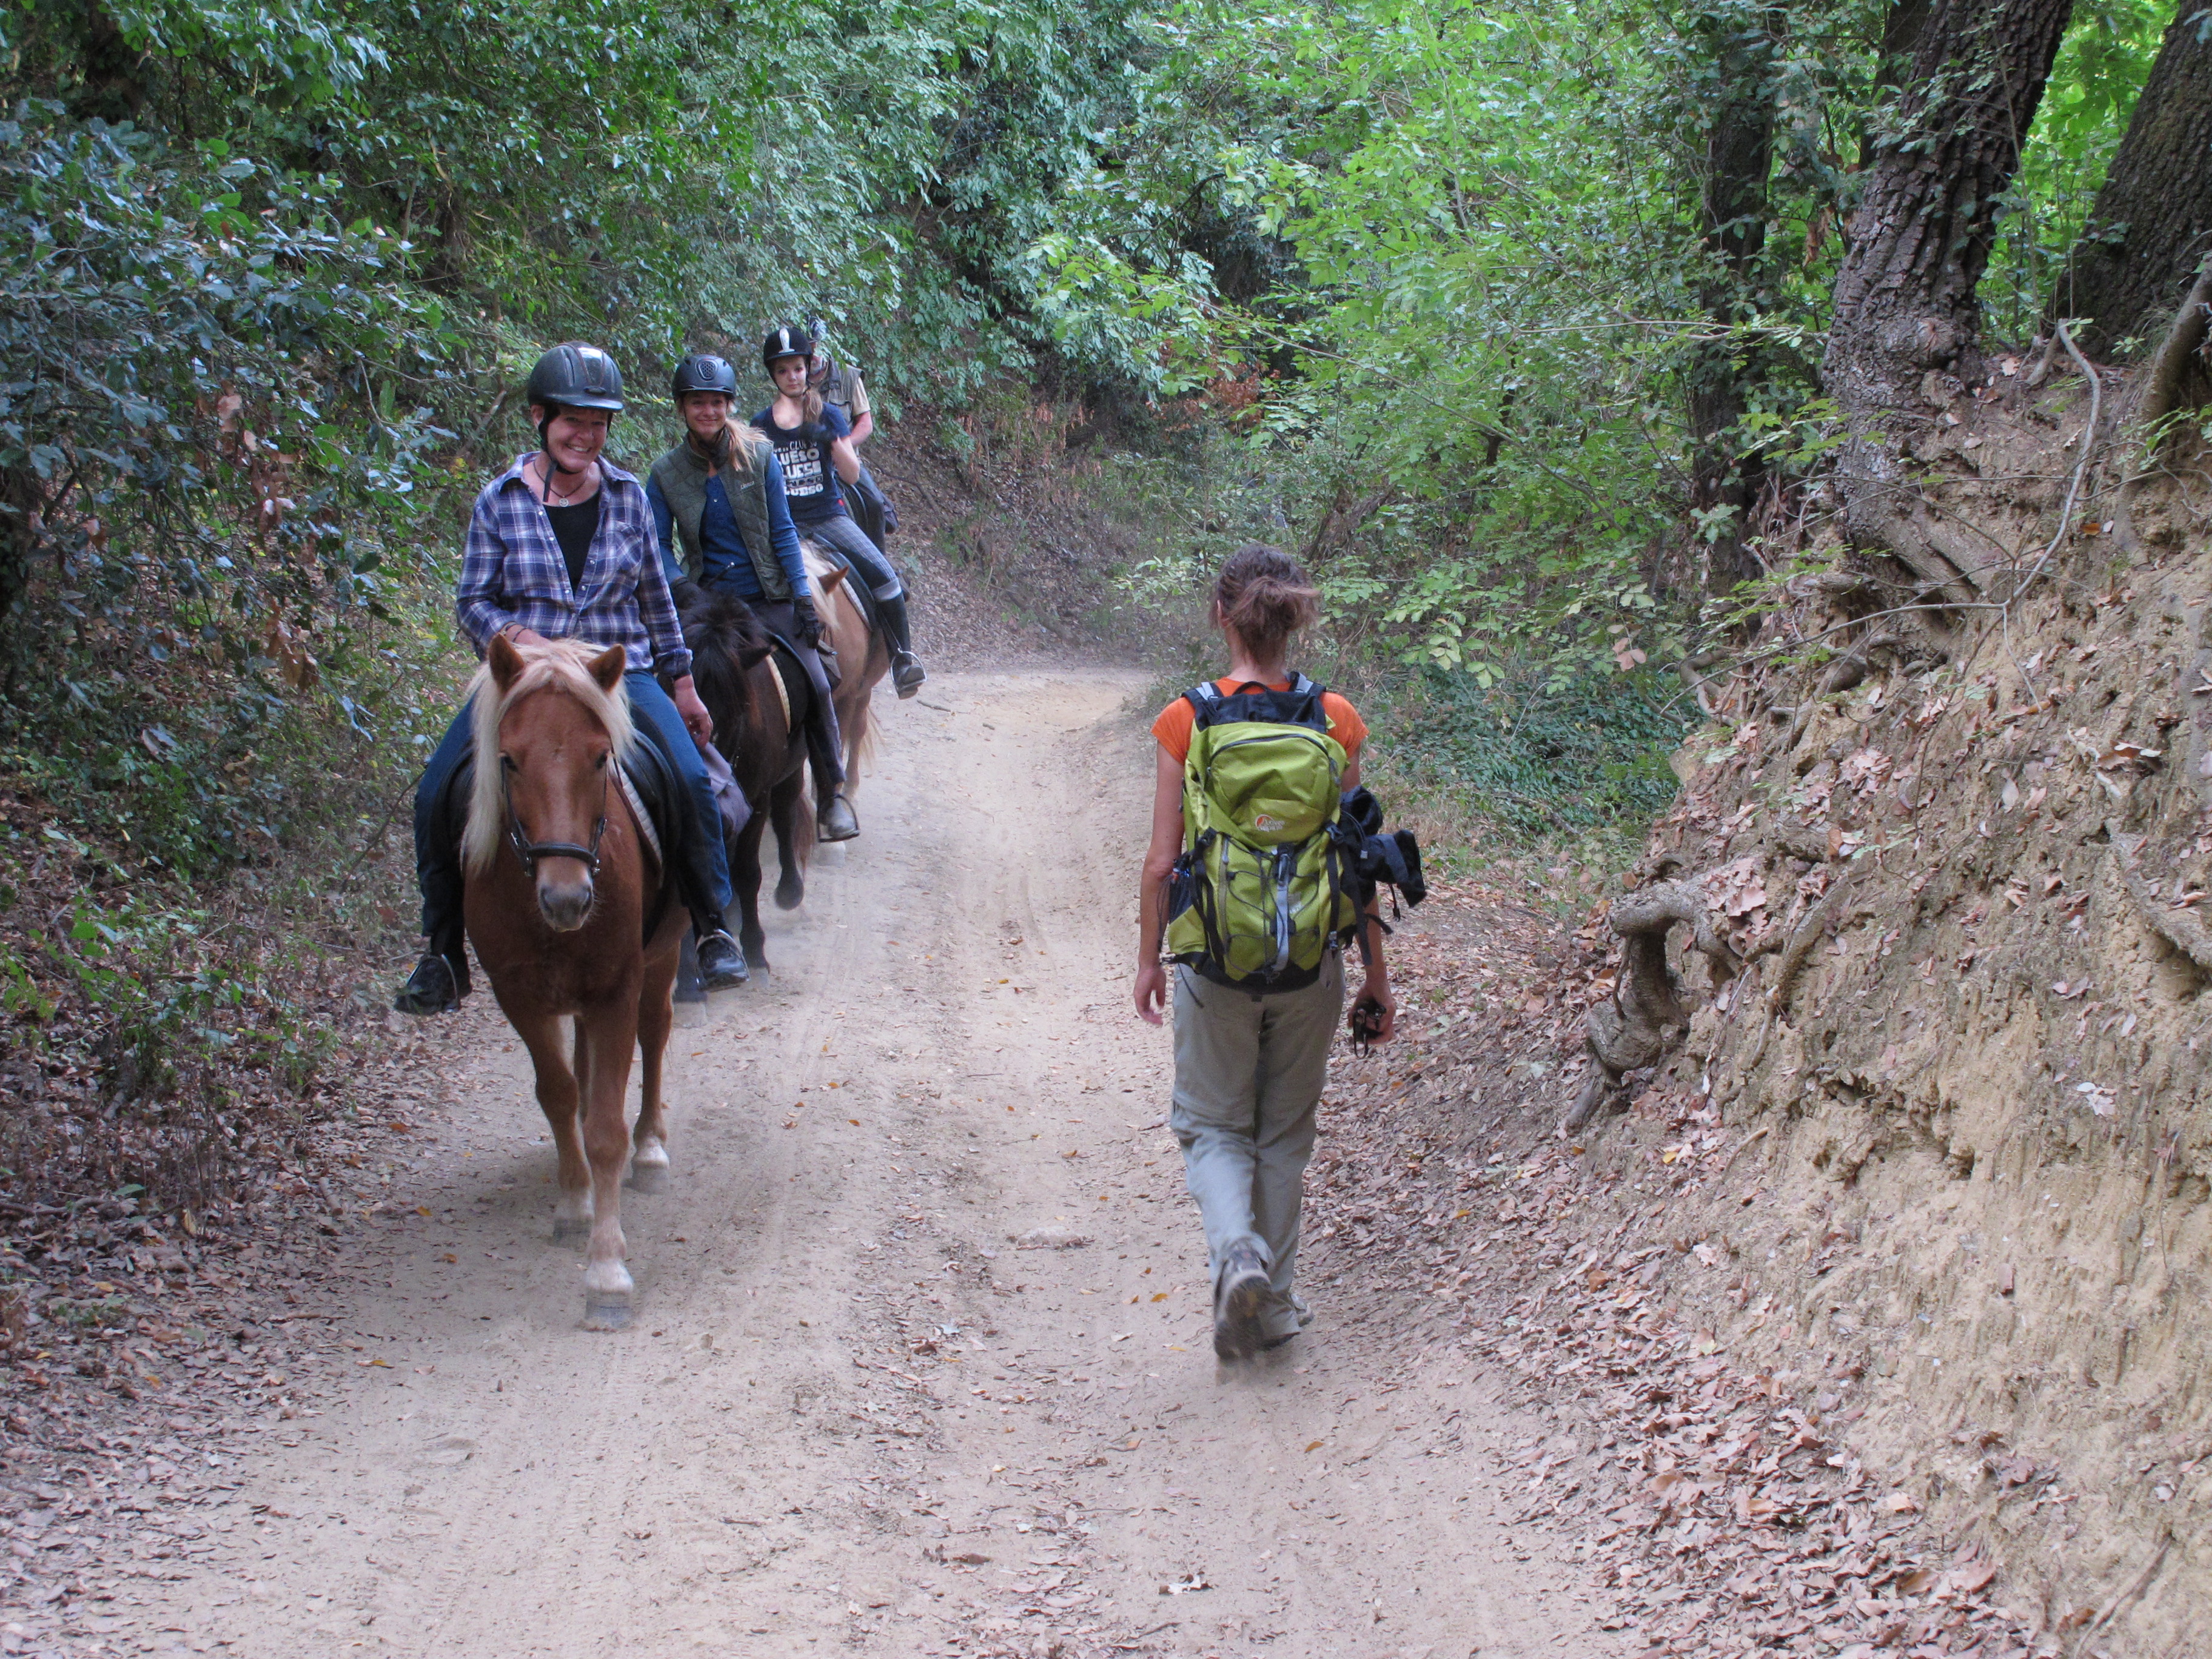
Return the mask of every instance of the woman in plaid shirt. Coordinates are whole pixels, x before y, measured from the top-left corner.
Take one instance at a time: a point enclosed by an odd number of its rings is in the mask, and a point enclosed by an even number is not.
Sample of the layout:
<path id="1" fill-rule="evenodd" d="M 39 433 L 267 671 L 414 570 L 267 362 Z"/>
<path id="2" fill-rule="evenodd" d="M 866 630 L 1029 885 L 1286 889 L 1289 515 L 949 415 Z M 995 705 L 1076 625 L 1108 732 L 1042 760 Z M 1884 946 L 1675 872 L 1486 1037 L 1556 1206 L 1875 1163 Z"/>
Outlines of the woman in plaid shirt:
<path id="1" fill-rule="evenodd" d="M 612 415 L 623 408 L 619 371 L 602 349 L 571 342 L 545 353 L 530 375 L 527 395 L 541 445 L 484 487 L 474 506 L 455 602 L 458 620 L 480 655 L 497 634 L 518 643 L 571 637 L 627 651 L 626 688 L 634 719 L 683 776 L 696 818 L 678 880 L 696 929 L 702 975 L 709 990 L 736 985 L 747 977 L 743 956 L 722 921 L 731 892 L 719 812 L 699 747 L 712 738 L 712 722 L 692 684 L 691 663 L 670 593 L 643 484 L 602 456 Z M 395 1001 L 397 1011 L 419 1016 L 453 1011 L 468 990 L 459 859 L 438 812 L 448 781 L 471 744 L 471 722 L 465 708 L 433 754 L 416 791 L 414 828 L 428 950 Z"/>

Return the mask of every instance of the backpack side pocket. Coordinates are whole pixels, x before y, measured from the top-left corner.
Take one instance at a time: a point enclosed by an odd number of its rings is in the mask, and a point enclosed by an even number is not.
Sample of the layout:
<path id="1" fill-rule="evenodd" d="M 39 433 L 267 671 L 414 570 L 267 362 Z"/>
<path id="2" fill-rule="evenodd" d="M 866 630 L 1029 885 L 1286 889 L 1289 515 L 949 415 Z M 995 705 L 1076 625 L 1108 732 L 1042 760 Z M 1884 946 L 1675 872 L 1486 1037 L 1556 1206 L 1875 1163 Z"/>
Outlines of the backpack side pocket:
<path id="1" fill-rule="evenodd" d="M 1190 909 L 1195 899 L 1196 878 L 1192 866 L 1192 854 L 1187 851 L 1178 857 L 1171 869 L 1167 885 L 1165 921 L 1172 922 Z"/>

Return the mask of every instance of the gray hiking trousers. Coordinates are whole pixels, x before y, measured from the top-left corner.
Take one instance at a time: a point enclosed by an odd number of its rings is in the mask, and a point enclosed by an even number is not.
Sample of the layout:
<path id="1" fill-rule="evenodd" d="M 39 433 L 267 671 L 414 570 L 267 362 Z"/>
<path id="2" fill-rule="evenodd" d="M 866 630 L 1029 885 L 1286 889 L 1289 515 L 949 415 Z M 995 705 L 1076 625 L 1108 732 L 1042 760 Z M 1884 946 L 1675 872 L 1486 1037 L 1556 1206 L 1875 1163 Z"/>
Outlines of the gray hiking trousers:
<path id="1" fill-rule="evenodd" d="M 1183 1151 L 1187 1185 L 1199 1206 L 1209 1250 L 1209 1279 L 1216 1284 L 1227 1250 L 1240 1241 L 1252 1243 L 1270 1270 L 1272 1291 L 1261 1319 L 1268 1340 L 1293 1335 L 1303 1323 L 1302 1305 L 1292 1294 L 1304 1177 L 1316 1136 L 1316 1114 L 1345 996 L 1341 955 L 1332 951 L 1318 981 L 1301 990 L 1258 994 L 1215 984 L 1178 965 L 1174 1000 L 1175 1082 L 1170 1125 Z"/>

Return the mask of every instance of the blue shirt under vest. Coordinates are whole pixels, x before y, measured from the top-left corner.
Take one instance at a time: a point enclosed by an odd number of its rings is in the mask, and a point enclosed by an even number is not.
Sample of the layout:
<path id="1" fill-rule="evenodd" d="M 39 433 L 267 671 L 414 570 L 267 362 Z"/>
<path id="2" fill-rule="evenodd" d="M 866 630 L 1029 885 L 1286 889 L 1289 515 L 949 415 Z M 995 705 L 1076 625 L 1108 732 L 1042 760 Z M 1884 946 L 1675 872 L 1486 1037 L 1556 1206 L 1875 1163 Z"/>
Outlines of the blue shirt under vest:
<path id="1" fill-rule="evenodd" d="M 732 592 L 751 603 L 765 597 L 720 474 L 708 480 L 704 492 L 705 502 L 698 533 L 703 564 L 702 580 L 708 588 Z M 811 594 L 798 536 L 789 513 L 781 467 L 770 461 L 764 485 L 775 554 L 795 597 Z M 656 481 L 648 481 L 647 495 L 672 582 L 681 574 L 680 544 L 673 532 L 672 512 Z"/>

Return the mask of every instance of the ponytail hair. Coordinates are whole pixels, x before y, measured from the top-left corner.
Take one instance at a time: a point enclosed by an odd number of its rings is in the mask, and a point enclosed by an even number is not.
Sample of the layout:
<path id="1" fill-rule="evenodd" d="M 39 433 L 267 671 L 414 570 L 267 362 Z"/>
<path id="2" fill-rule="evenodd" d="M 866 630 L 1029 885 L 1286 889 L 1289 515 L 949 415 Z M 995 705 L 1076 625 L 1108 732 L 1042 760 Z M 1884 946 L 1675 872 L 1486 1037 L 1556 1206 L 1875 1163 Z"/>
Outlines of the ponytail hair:
<path id="1" fill-rule="evenodd" d="M 1241 548 L 1227 560 L 1217 580 L 1213 599 L 1222 627 L 1233 632 L 1254 656 L 1267 660 L 1283 651 L 1291 633 L 1316 621 L 1319 614 L 1319 592 L 1291 557 L 1276 547 L 1254 542 Z"/>

